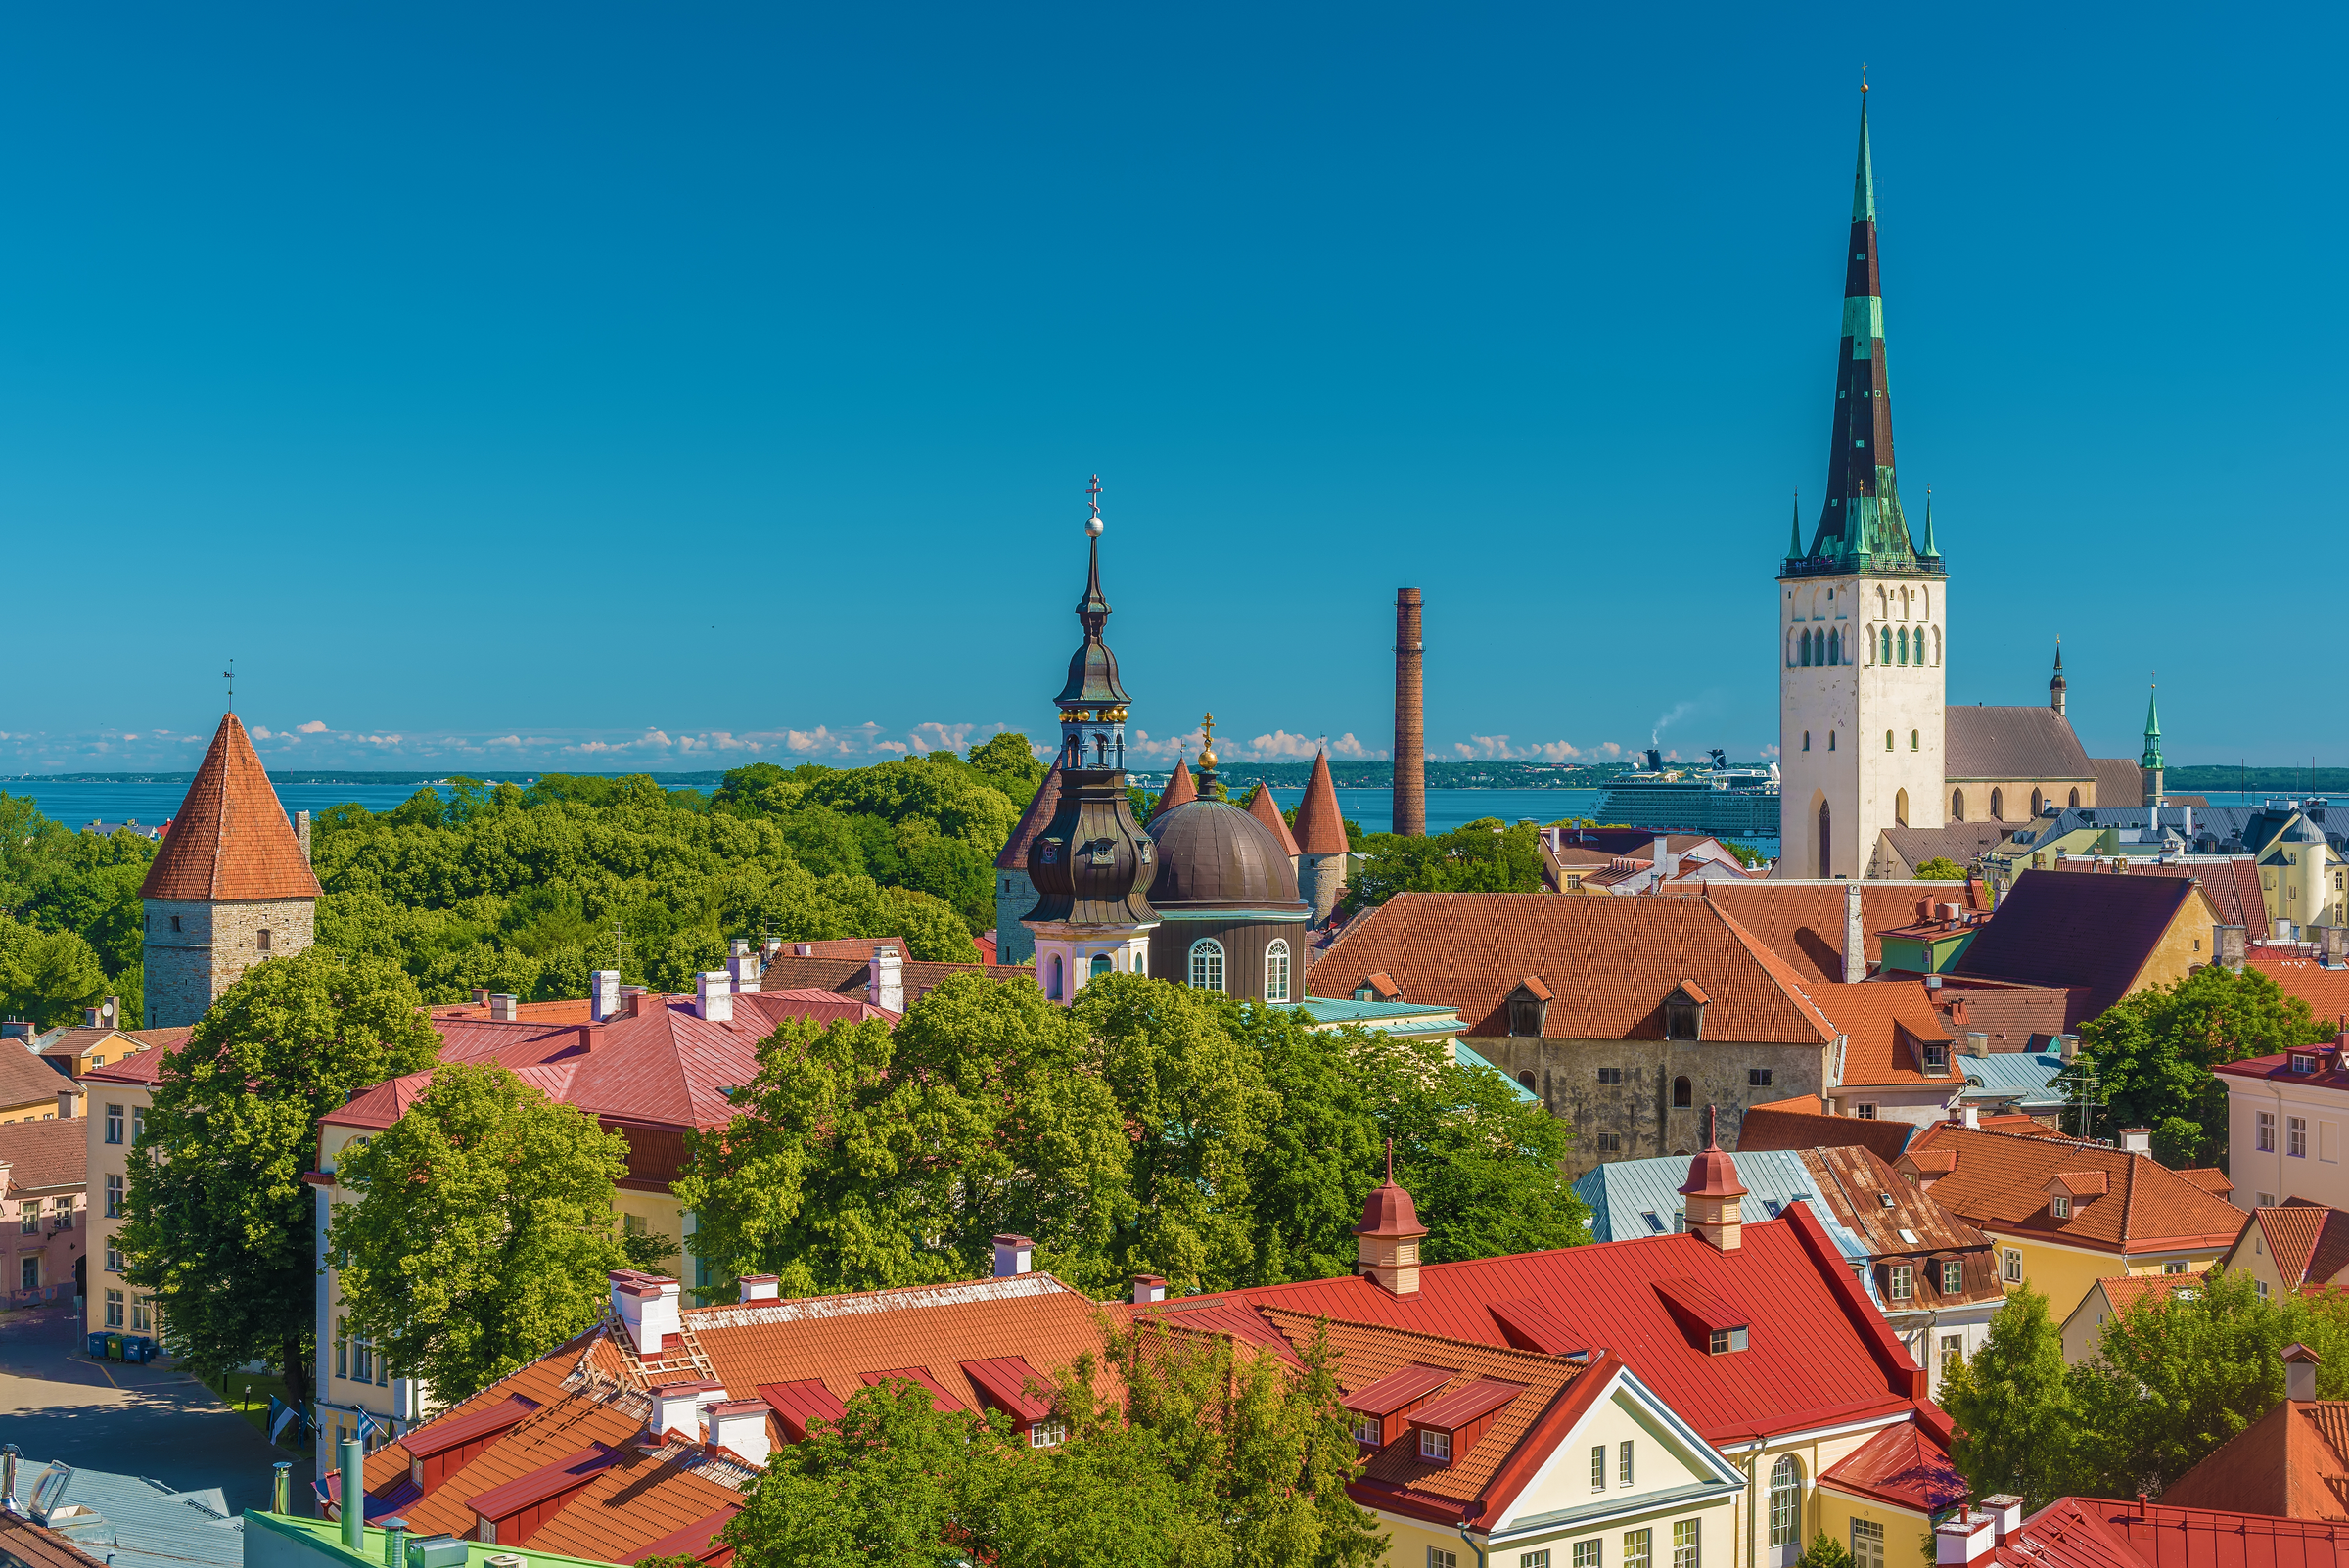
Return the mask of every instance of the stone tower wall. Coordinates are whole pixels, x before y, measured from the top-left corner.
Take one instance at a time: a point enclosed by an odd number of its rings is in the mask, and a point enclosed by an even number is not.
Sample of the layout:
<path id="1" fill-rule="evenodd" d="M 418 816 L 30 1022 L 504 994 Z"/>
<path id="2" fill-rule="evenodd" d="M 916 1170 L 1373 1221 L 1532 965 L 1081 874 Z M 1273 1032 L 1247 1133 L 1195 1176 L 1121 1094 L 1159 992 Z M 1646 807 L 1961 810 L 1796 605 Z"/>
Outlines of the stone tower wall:
<path id="1" fill-rule="evenodd" d="M 193 1024 L 253 964 L 265 956 L 286 956 L 308 948 L 315 940 L 315 899 L 294 899 L 222 901 L 145 899 L 143 1026 L 152 1029 Z M 269 932 L 267 952 L 260 946 L 262 931 Z"/>
<path id="2" fill-rule="evenodd" d="M 1033 960 L 1036 950 L 1035 934 L 1021 922 L 1023 916 L 1036 906 L 1038 896 L 1026 870 L 995 870 L 995 898 L 997 963 L 1007 965 L 1027 963 Z"/>
<path id="3" fill-rule="evenodd" d="M 1312 924 L 1316 927 L 1325 924 L 1333 914 L 1346 887 L 1349 857 L 1346 853 L 1309 854 L 1300 855 L 1298 864 L 1299 896 L 1313 907 Z"/>

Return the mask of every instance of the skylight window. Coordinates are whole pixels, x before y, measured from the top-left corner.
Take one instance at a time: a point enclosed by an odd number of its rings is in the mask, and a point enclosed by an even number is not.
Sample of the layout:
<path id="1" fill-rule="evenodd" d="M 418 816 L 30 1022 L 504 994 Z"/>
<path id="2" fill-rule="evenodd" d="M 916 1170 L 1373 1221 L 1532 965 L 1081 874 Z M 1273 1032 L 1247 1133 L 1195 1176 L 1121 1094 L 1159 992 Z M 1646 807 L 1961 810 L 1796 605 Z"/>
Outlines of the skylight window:
<path id="1" fill-rule="evenodd" d="M 1894 1197 L 1890 1192 L 1878 1192 L 1880 1207 L 1887 1210 L 1893 1209 L 1897 1203 Z"/>
<path id="2" fill-rule="evenodd" d="M 1774 1220 L 1780 1217 L 1782 1205 L 1776 1200 L 1765 1199 L 1764 1206 L 1770 1219 Z"/>
<path id="3" fill-rule="evenodd" d="M 1647 1225 L 1650 1232 L 1659 1234 L 1663 1232 L 1665 1227 L 1657 1212 L 1651 1211 L 1643 1211 L 1640 1217 Z"/>
<path id="4" fill-rule="evenodd" d="M 1918 1238 L 1913 1231 L 1906 1227 L 1900 1227 L 1897 1232 L 1906 1244 L 1918 1245 Z"/>

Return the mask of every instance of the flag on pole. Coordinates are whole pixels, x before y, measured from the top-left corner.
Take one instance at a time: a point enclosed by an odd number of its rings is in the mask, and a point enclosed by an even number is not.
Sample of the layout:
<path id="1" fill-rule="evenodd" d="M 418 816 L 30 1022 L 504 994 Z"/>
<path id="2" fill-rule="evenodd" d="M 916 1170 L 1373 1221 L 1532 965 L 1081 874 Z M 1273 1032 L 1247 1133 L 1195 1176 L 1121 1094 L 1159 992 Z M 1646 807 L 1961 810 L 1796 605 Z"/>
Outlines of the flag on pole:
<path id="1" fill-rule="evenodd" d="M 286 1428 L 301 1416 L 298 1407 L 289 1406 L 274 1396 L 270 1398 L 266 1431 L 272 1444 L 280 1439 Z"/>

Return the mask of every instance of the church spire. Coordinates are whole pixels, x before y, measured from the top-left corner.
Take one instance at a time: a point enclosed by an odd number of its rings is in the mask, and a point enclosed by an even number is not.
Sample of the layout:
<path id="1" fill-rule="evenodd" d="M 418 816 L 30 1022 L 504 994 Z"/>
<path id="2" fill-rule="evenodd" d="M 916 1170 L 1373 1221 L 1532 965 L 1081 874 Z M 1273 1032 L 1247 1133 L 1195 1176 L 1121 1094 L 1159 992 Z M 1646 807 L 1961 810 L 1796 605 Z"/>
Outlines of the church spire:
<path id="1" fill-rule="evenodd" d="M 2144 748 L 2141 758 L 2141 769 L 2160 769 L 2164 766 L 2160 747 L 2161 732 L 2158 718 L 2156 701 L 2156 689 L 2149 689 L 2148 710 L 2144 732 Z"/>
<path id="2" fill-rule="evenodd" d="M 1085 527 L 1089 542 L 1088 578 L 1085 592 L 1075 610 L 1084 633 L 1082 642 L 1070 661 L 1063 689 L 1054 700 L 1060 712 L 1063 742 L 1059 761 L 1063 767 L 1123 770 L 1124 725 L 1130 698 L 1120 683 L 1117 661 L 1102 637 L 1111 610 L 1100 586 L 1099 543 L 1104 525 L 1097 499 L 1100 489 L 1097 475 L 1087 492 L 1090 511 Z"/>
<path id="3" fill-rule="evenodd" d="M 2050 706 L 2054 713 L 2061 716 L 2065 714 L 2068 683 L 2063 672 L 2060 637 L 2056 641 L 2052 675 L 2050 684 Z"/>
<path id="4" fill-rule="evenodd" d="M 1929 539 L 1926 552 L 1918 551 L 1909 531 L 1897 492 L 1882 309 L 1871 150 L 1864 83 L 1852 219 L 1846 254 L 1847 278 L 1826 494 L 1808 558 L 1814 571 L 1940 570 Z"/>

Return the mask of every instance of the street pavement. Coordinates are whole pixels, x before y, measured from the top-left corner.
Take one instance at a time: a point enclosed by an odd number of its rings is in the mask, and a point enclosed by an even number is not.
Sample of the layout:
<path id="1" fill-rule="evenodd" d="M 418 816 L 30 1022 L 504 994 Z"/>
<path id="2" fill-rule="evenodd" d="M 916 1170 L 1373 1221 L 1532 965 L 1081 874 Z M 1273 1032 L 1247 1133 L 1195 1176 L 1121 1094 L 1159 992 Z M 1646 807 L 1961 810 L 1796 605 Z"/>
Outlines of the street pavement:
<path id="1" fill-rule="evenodd" d="M 0 1312 L 0 1442 L 14 1443 L 27 1458 L 149 1478 L 180 1492 L 221 1487 L 232 1512 L 268 1505 L 271 1465 L 278 1459 L 293 1460 L 297 1511 L 303 1511 L 312 1463 L 297 1449 L 270 1446 L 257 1429 L 189 1373 L 163 1361 L 142 1365 L 90 1360 L 78 1315 L 69 1305 Z"/>

